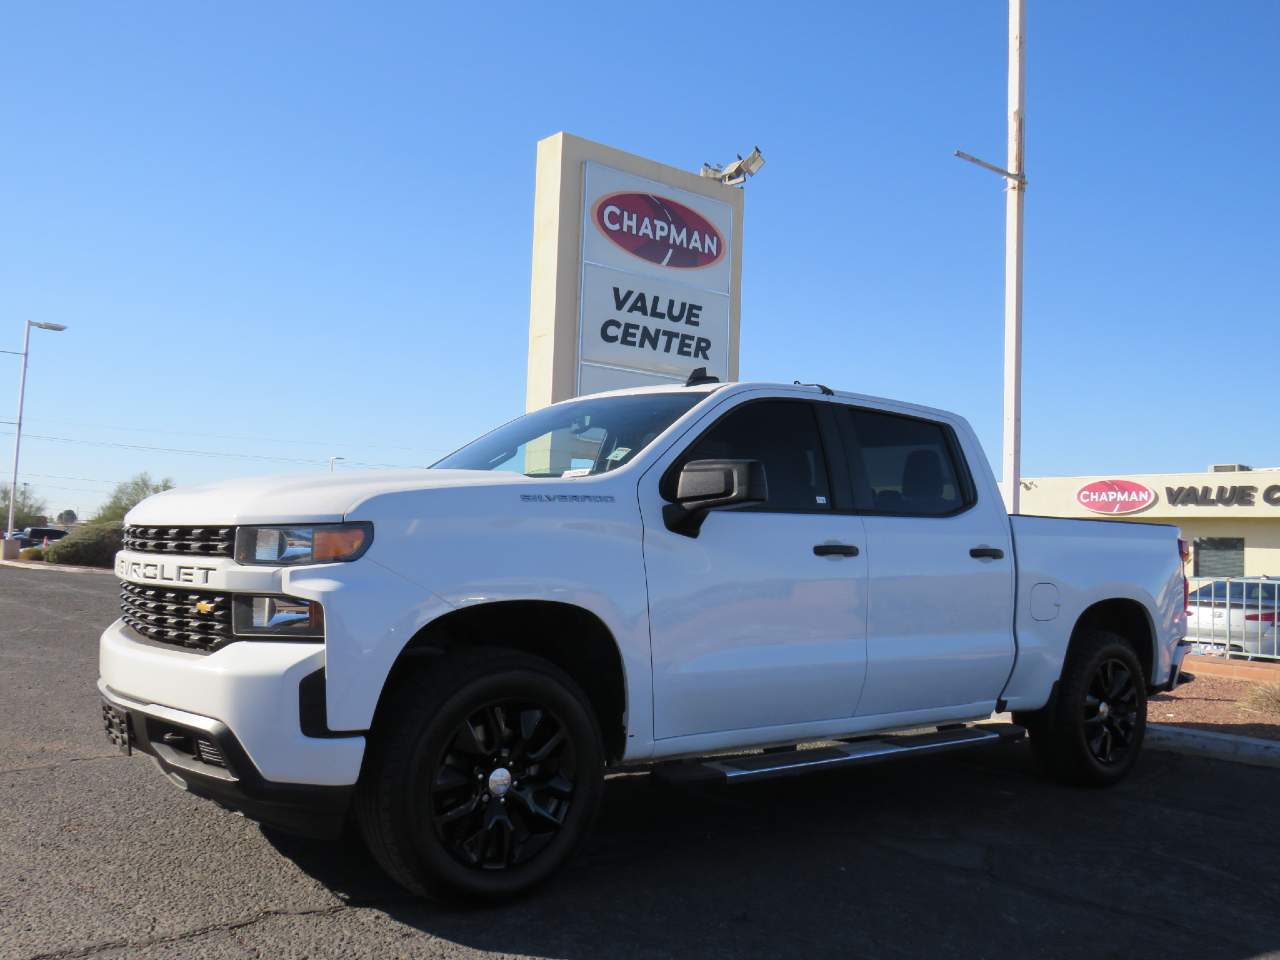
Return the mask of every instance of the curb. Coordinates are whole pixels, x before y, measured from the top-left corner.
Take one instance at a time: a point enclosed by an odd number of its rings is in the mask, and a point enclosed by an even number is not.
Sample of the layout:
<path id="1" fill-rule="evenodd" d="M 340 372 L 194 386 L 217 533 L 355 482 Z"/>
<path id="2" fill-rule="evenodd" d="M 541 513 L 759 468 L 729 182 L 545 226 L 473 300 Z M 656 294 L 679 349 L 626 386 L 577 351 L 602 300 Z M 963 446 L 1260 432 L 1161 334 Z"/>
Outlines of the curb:
<path id="1" fill-rule="evenodd" d="M 31 570 L 51 570 L 63 573 L 82 573 L 114 575 L 114 570 L 107 568 L 67 565 L 42 562 L 33 562 L 6 560 L 0 560 L 0 567 L 7 567 Z"/>
<path id="2" fill-rule="evenodd" d="M 1148 722 L 1143 746 L 1152 749 L 1257 766 L 1280 768 L 1280 741 L 1226 734 Z M 984 723 L 1012 722 L 1012 714 L 994 714 Z"/>
<path id="3" fill-rule="evenodd" d="M 1257 766 L 1280 768 L 1280 741 L 1217 733 L 1162 724 L 1148 723 L 1144 744 L 1153 749 Z"/>

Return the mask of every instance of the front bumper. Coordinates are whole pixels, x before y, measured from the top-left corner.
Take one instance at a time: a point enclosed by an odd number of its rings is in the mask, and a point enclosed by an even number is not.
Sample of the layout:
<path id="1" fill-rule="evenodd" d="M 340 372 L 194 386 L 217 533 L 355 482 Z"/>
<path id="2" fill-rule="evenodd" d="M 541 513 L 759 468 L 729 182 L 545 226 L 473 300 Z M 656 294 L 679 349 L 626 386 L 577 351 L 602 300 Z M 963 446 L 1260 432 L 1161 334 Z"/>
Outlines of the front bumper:
<path id="1" fill-rule="evenodd" d="M 308 827 L 309 812 L 319 812 L 321 821 L 329 820 L 346 806 L 359 775 L 365 744 L 364 734 L 333 735 L 321 723 L 308 723 L 310 737 L 303 731 L 309 712 L 304 692 L 325 667 L 325 644 L 240 640 L 208 655 L 148 642 L 117 620 L 101 636 L 99 692 L 109 704 L 127 713 L 136 748 L 153 756 L 165 772 L 186 788 L 283 828 L 318 832 Z M 178 747 L 201 737 L 210 742 L 226 762 L 223 770 Z"/>
<path id="2" fill-rule="evenodd" d="M 254 820 L 293 833 L 318 837 L 335 837 L 344 828 L 355 785 L 314 785 L 271 782 L 262 776 L 230 728 L 220 721 L 154 704 L 145 704 L 116 693 L 100 679 L 98 683 L 109 738 L 128 752 L 135 750 L 150 755 L 165 775 L 178 786 L 198 796 L 215 801 Z"/>

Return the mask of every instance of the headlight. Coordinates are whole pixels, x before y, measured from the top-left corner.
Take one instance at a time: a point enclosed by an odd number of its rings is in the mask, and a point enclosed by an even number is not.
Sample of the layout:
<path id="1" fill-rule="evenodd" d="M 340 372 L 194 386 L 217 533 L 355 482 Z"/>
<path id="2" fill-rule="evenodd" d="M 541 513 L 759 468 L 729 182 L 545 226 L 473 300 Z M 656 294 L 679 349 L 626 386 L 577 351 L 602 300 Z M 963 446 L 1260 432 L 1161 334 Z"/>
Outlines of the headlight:
<path id="1" fill-rule="evenodd" d="M 283 565 L 313 564 L 356 560 L 369 548 L 373 538 L 372 524 L 365 522 L 339 524 L 303 525 L 242 526 L 237 529 L 235 545 L 235 559 L 240 564 Z"/>
<path id="2" fill-rule="evenodd" d="M 317 602 L 281 596 L 238 595 L 233 597 L 232 610 L 232 632 L 239 637 L 256 637 L 286 639 L 323 639 L 323 609 Z"/>

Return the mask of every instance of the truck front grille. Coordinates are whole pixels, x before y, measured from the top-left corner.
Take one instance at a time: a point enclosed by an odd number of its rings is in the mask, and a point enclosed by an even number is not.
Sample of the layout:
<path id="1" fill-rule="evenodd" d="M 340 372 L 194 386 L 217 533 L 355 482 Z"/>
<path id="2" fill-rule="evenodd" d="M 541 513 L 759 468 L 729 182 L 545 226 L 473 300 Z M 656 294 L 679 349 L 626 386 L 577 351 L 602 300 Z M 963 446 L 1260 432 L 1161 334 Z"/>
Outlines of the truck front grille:
<path id="1" fill-rule="evenodd" d="M 121 603 L 122 617 L 126 624 L 143 636 L 158 642 L 211 653 L 232 641 L 230 595 L 216 591 L 184 590 L 121 582 Z"/>
<path id="2" fill-rule="evenodd" d="M 142 525 L 129 525 L 123 531 L 123 549 L 142 552 L 193 555 L 204 556 L 232 556 L 234 547 L 235 527 L 204 526 L 150 527 Z"/>

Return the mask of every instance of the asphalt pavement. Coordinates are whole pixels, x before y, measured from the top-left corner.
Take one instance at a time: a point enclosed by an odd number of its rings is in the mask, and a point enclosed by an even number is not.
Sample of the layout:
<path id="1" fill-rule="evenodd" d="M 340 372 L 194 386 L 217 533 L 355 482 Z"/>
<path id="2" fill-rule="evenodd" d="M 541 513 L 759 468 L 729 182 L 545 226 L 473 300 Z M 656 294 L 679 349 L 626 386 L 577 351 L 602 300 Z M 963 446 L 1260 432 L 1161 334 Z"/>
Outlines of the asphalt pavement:
<path id="1" fill-rule="evenodd" d="M 1067 789 L 1043 780 L 1021 744 L 751 786 L 694 790 L 661 787 L 643 775 L 611 778 L 598 827 L 584 854 L 550 886 L 519 902 L 496 908 L 468 909 L 415 902 L 381 877 L 358 846 L 285 838 L 176 789 L 143 756 L 121 757 L 103 736 L 96 690 L 96 634 L 115 617 L 117 584 L 111 576 L 0 568 L 0 958 L 263 958 L 540 956 L 564 958 L 702 957 L 1255 957 L 1280 952 L 1280 772 L 1149 751 L 1129 781 L 1111 790 Z"/>

